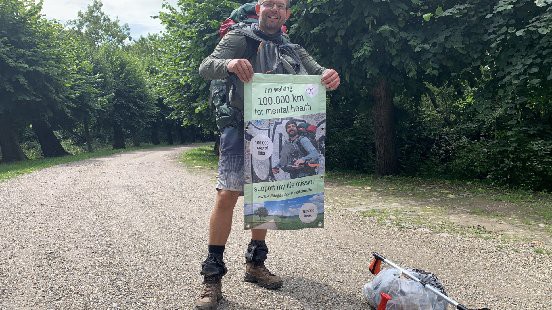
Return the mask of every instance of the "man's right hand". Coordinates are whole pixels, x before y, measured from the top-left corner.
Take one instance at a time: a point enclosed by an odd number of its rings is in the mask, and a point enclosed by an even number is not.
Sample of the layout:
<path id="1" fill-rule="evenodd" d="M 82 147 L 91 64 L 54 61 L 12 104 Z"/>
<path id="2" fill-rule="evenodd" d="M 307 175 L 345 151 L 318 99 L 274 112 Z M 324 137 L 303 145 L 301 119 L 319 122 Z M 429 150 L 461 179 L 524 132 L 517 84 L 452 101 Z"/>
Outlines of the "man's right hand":
<path id="1" fill-rule="evenodd" d="M 245 83 L 250 82 L 253 76 L 253 69 L 251 63 L 246 59 L 233 59 L 228 63 L 227 68 L 228 72 L 236 74 L 241 81 Z"/>

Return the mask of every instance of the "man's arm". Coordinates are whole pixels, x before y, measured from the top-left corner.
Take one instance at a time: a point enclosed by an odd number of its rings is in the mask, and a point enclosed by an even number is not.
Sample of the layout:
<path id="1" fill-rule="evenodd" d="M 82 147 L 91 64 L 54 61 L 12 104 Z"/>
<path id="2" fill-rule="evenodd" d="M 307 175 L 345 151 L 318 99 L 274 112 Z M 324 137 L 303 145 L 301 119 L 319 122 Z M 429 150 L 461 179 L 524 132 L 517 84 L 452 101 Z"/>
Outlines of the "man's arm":
<path id="1" fill-rule="evenodd" d="M 313 75 L 322 75 L 322 74 L 326 69 L 318 64 L 314 58 L 302 47 L 298 45 L 297 46 L 296 52 L 300 59 L 300 60 L 307 71 L 308 74 Z"/>
<path id="2" fill-rule="evenodd" d="M 314 163 L 318 162 L 320 155 L 319 153 L 308 138 L 304 136 L 300 138 L 299 142 L 307 153 L 307 154 L 299 159 L 299 160 L 303 160 L 303 162 Z"/>
<path id="3" fill-rule="evenodd" d="M 234 71 L 231 62 L 235 64 L 240 60 L 243 67 L 248 65 L 243 63 L 248 60 L 242 59 L 245 55 L 247 44 L 245 36 L 242 35 L 235 31 L 231 31 L 224 36 L 216 47 L 212 54 L 205 58 L 201 64 L 199 70 L 200 75 L 207 80 L 224 79 L 228 77 L 230 73 Z M 238 68 L 241 69 L 242 65 Z"/>

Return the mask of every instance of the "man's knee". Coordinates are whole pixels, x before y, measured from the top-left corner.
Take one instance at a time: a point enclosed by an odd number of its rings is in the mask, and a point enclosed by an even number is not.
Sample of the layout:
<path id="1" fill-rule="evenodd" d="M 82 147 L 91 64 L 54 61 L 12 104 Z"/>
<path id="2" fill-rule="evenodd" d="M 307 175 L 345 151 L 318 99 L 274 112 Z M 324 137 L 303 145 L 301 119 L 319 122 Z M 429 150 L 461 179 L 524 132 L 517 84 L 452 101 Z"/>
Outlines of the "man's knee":
<path id="1" fill-rule="evenodd" d="M 218 190 L 217 193 L 217 207 L 220 208 L 229 209 L 233 209 L 240 195 L 240 192 L 236 191 L 222 190 Z"/>

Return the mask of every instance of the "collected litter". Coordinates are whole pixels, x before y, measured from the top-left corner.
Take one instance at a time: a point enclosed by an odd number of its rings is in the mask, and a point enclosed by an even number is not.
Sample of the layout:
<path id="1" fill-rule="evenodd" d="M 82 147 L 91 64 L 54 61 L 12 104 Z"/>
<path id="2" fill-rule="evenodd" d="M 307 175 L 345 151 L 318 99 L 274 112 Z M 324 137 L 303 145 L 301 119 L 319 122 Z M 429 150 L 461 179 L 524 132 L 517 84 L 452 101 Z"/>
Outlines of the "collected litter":
<path id="1" fill-rule="evenodd" d="M 418 269 L 404 269 L 393 262 L 374 252 L 374 257 L 370 264 L 370 272 L 376 276 L 372 281 L 364 285 L 362 291 L 371 307 L 378 310 L 413 310 L 417 309 L 430 310 L 446 310 L 449 304 L 460 310 L 477 310 L 468 308 L 465 306 L 448 297 L 443 286 L 434 274 Z M 381 268 L 383 262 L 394 268 L 388 268 L 382 271 Z M 490 310 L 487 308 L 480 308 L 479 310 Z"/>

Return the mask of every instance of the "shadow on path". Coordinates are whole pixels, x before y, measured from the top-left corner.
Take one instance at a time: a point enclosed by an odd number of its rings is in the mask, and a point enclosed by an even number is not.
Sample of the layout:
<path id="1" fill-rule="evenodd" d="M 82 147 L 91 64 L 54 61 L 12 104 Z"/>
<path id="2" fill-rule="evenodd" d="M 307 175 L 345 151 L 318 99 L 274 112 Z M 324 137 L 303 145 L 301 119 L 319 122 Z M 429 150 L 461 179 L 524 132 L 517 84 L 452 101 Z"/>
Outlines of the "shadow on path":
<path id="1" fill-rule="evenodd" d="M 335 287 L 327 284 L 318 282 L 304 277 L 291 277 L 284 279 L 284 288 L 278 292 L 291 298 L 295 301 L 297 306 L 299 306 L 303 309 L 369 309 L 368 303 L 362 298 L 360 286 L 358 289 L 358 294 L 349 291 L 345 292 L 339 290 Z M 325 308 L 319 308 L 324 304 Z M 335 283 L 338 286 L 343 284 Z"/>

